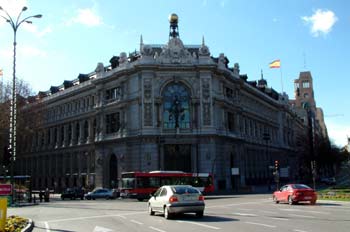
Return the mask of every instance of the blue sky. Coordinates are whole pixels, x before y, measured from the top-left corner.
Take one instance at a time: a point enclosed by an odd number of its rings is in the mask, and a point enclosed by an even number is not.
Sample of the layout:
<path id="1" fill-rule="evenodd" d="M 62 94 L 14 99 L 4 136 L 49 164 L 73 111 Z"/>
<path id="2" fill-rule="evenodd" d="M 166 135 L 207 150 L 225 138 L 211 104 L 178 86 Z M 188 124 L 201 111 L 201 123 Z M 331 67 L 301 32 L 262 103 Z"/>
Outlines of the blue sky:
<path id="1" fill-rule="evenodd" d="M 200 44 L 203 35 L 213 57 L 223 53 L 230 59 L 229 67 L 238 62 L 242 73 L 247 73 L 250 80 L 260 79 L 261 68 L 268 84 L 278 91 L 282 92 L 280 69 L 269 69 L 268 63 L 276 59 L 281 59 L 283 89 L 290 97 L 294 98 L 293 80 L 298 77 L 300 71 L 311 71 L 313 77 L 316 105 L 323 108 L 330 138 L 339 146 L 345 145 L 350 132 L 349 74 L 348 70 L 350 58 L 350 1 L 342 0 L 231 0 L 179 0 L 175 1 L 159 0 L 146 1 L 136 0 L 67 0 L 53 1 L 41 0 L 0 0 L 0 5 L 12 15 L 25 5 L 29 9 L 22 16 L 42 14 L 43 18 L 33 20 L 33 25 L 22 24 L 17 35 L 18 50 L 17 61 L 17 76 L 30 84 L 35 92 L 48 89 L 52 86 L 60 85 L 65 80 L 75 79 L 81 73 L 88 73 L 94 70 L 99 61 L 108 66 L 110 58 L 123 52 L 129 52 L 139 49 L 140 35 L 142 34 L 144 43 L 163 44 L 167 43 L 169 30 L 168 15 L 175 12 L 179 17 L 179 27 L 180 37 L 185 44 Z M 11 80 L 12 72 L 12 30 L 8 24 L 0 19 L 0 67 L 4 71 L 3 81 Z"/>

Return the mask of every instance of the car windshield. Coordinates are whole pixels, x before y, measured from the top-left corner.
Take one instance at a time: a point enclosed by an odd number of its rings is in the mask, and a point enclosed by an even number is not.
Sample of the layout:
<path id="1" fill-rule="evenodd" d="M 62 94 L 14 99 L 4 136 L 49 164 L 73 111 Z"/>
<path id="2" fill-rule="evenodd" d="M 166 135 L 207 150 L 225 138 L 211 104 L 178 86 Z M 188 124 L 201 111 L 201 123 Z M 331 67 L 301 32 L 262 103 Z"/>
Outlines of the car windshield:
<path id="1" fill-rule="evenodd" d="M 174 186 L 176 187 L 172 187 L 173 192 L 180 195 L 182 194 L 195 193 L 199 193 L 197 189 L 191 187 L 185 186 Z"/>
<path id="2" fill-rule="evenodd" d="M 295 189 L 310 189 L 310 187 L 306 185 L 302 184 L 295 184 L 291 186 Z"/>

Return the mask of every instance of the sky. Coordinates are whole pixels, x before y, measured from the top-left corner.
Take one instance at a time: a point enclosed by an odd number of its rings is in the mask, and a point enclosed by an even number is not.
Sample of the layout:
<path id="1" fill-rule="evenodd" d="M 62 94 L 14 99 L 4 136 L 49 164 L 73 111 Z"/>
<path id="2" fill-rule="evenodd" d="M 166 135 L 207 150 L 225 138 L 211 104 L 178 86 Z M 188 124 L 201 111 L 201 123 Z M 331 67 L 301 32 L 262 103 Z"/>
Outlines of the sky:
<path id="1" fill-rule="evenodd" d="M 32 24 L 22 23 L 17 32 L 17 60 L 16 67 L 17 77 L 29 83 L 35 93 L 48 90 L 52 86 L 61 85 L 64 80 L 73 80 L 81 73 L 89 73 L 95 70 L 98 62 L 102 62 L 107 66 L 111 57 L 122 52 L 131 52 L 139 49 L 141 34 L 145 44 L 167 44 L 169 33 L 168 15 L 175 12 L 179 17 L 179 35 L 185 45 L 200 45 L 203 36 L 212 56 L 216 57 L 223 52 L 228 58 L 230 67 L 239 62 L 241 74 L 248 74 L 248 80 L 260 79 L 262 70 L 269 86 L 280 92 L 286 92 L 290 99 L 294 99 L 294 81 L 301 71 L 310 71 L 313 77 L 314 91 L 317 106 L 323 109 L 329 136 L 336 146 L 345 146 L 350 132 L 349 73 L 347 69 L 350 61 L 350 1 L 344 0 L 171 0 L 61 0 L 57 1 L 39 0 L 0 0 L 0 6 L 16 18 L 24 5 L 29 8 L 22 14 L 22 18 L 38 14 L 44 15 L 41 19 L 33 18 Z M 13 56 L 13 31 L 9 24 L 0 17 L 0 69 L 3 69 L 3 82 L 11 81 Z M 281 69 L 269 69 L 269 63 L 277 59 L 281 59 Z"/>

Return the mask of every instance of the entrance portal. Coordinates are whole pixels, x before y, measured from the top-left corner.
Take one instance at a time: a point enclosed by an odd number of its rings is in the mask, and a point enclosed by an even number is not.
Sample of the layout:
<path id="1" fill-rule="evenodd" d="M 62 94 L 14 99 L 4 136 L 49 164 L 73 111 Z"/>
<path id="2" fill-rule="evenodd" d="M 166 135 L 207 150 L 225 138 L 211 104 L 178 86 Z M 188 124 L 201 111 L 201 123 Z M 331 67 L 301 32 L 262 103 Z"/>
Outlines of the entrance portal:
<path id="1" fill-rule="evenodd" d="M 187 172 L 191 172 L 191 145 L 189 144 L 167 144 L 169 145 L 164 145 L 164 164 L 165 170 L 175 170 Z"/>
<path id="2" fill-rule="evenodd" d="M 118 184 L 118 165 L 116 157 L 114 154 L 112 154 L 110 159 L 109 172 L 110 170 L 109 175 L 110 179 L 109 183 L 109 187 L 112 188 L 116 188 Z"/>

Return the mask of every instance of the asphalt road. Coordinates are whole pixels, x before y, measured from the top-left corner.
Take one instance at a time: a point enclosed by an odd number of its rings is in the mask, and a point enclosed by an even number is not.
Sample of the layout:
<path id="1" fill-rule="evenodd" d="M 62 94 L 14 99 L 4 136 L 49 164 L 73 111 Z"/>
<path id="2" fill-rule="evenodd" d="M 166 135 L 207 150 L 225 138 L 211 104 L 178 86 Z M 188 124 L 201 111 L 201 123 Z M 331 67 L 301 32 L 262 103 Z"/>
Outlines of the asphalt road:
<path id="1" fill-rule="evenodd" d="M 182 232 L 189 231 L 193 232 L 220 231 L 250 232 L 279 231 L 308 232 L 336 232 L 349 231 L 350 223 L 350 203 L 319 201 L 314 206 L 305 204 L 293 205 L 272 203 L 271 195 L 235 195 L 231 196 L 217 196 L 207 197 L 205 215 L 200 219 L 190 214 L 177 217 L 168 221 L 161 215 L 150 216 L 147 212 L 147 203 L 128 199 L 86 201 L 88 200 L 53 200 L 48 203 L 43 203 L 39 205 L 14 208 L 8 208 L 8 215 L 18 215 L 31 218 L 35 223 L 34 232 L 60 232 L 64 231 L 99 232 L 117 231 L 134 232 Z"/>

